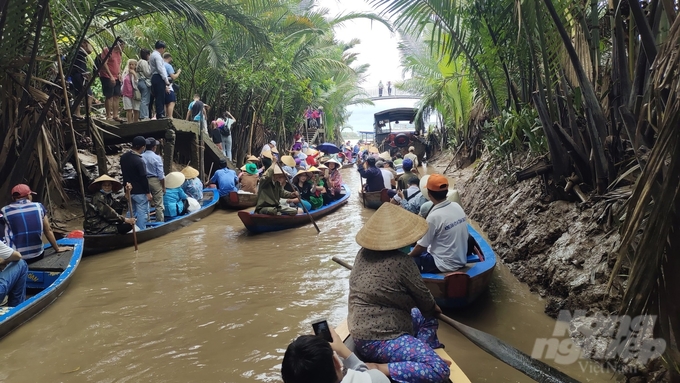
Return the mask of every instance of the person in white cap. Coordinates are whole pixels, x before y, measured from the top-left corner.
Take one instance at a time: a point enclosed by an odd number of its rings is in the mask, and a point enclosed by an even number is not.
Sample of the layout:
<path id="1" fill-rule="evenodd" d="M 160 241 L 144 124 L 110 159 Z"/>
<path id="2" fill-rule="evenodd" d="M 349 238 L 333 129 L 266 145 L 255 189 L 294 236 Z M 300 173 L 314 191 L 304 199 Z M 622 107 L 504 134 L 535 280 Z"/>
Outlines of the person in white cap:
<path id="1" fill-rule="evenodd" d="M 410 152 L 403 156 L 405 161 L 405 159 L 409 159 L 411 160 L 413 164 L 413 168 L 412 172 L 416 174 L 418 173 L 418 168 L 419 164 L 418 157 L 415 153 L 415 149 L 414 146 L 410 146 L 408 150 Z"/>
<path id="2" fill-rule="evenodd" d="M 275 148 L 276 146 L 276 141 L 272 140 L 270 142 L 264 145 L 261 151 L 261 156 L 266 152 L 271 152 L 272 148 Z"/>

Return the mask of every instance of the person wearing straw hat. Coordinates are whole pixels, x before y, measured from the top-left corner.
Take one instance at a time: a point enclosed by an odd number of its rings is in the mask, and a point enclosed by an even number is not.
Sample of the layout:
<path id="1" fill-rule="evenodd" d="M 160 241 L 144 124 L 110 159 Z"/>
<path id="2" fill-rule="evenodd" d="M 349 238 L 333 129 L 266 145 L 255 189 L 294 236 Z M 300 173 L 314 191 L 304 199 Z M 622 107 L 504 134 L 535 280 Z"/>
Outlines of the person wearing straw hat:
<path id="1" fill-rule="evenodd" d="M 449 183 L 446 177 L 439 174 L 431 174 L 428 179 L 426 185 L 429 198 L 434 204 L 427 215 L 428 231 L 418 242 L 409 254 L 415 261 L 422 273 L 438 273 L 455 271 L 465 266 L 467 262 L 468 244 L 468 232 L 466 215 L 460 205 L 447 199 Z"/>
<path id="2" fill-rule="evenodd" d="M 315 190 L 316 186 L 310 181 L 310 177 L 313 173 L 308 170 L 300 170 L 292 179 L 293 183 L 297 188 L 300 194 L 298 198 L 292 202 L 301 208 L 303 204 L 308 212 L 321 206 L 319 205 L 314 207 L 310 200 L 314 195 Z M 319 201 L 322 205 L 323 200 Z M 319 202 L 317 198 L 317 203 Z"/>
<path id="3" fill-rule="evenodd" d="M 261 156 L 263 156 L 265 152 L 271 152 L 271 149 L 276 147 L 276 141 L 272 140 L 270 142 L 265 144 L 262 148 L 261 152 Z"/>
<path id="4" fill-rule="evenodd" d="M 272 166 L 273 162 L 273 156 L 271 150 L 267 151 L 263 151 L 261 155 L 261 159 L 263 166 L 264 169 L 268 169 Z"/>
<path id="5" fill-rule="evenodd" d="M 398 382 L 449 382 L 449 366 L 435 353 L 434 348 L 443 347 L 437 337 L 438 322 L 436 317 L 441 311 L 423 280 L 415 262 L 399 249 L 407 247 L 427 233 L 429 224 L 422 218 L 392 204 L 383 204 L 369 219 L 356 235 L 356 242 L 362 247 L 356 256 L 349 280 L 348 317 L 348 326 L 359 356 L 377 363 L 377 368 L 392 380 Z"/>
<path id="6" fill-rule="evenodd" d="M 219 163 L 220 169 L 215 172 L 209 182 L 217 185 L 220 197 L 228 195 L 230 192 L 234 192 L 238 191 L 237 185 L 238 183 L 238 178 L 236 174 L 233 170 L 227 168 L 227 162 L 224 158 Z"/>
<path id="7" fill-rule="evenodd" d="M 342 194 L 343 188 L 342 190 L 343 180 L 340 171 L 341 166 L 339 162 L 332 159 L 327 161 L 325 165 L 329 168 L 328 185 L 328 189 L 330 197 L 334 200 L 336 200 L 342 197 L 341 192 Z"/>
<path id="8" fill-rule="evenodd" d="M 194 168 L 190 166 L 186 166 L 181 172 L 185 177 L 185 181 L 182 185 L 182 189 L 188 196 L 193 198 L 198 201 L 202 201 L 203 197 L 203 186 L 204 186 L 199 178 L 199 171 Z"/>
<path id="9" fill-rule="evenodd" d="M 135 222 L 135 218 L 127 218 L 123 215 L 126 208 L 126 202 L 119 201 L 112 195 L 122 189 L 122 184 L 113 178 L 105 174 L 95 180 L 88 188 L 90 192 L 94 193 L 91 199 L 87 204 L 87 208 L 83 225 L 84 232 L 89 235 L 102 234 L 124 234 L 130 232 Z M 133 188 L 129 184 L 127 190 L 129 191 Z"/>
<path id="10" fill-rule="evenodd" d="M 283 170 L 290 175 L 294 177 L 297 173 L 296 164 L 295 159 L 291 156 L 287 155 L 281 157 L 281 161 L 283 164 Z"/>
<path id="11" fill-rule="evenodd" d="M 166 177 L 166 192 L 164 200 L 164 204 L 166 213 L 166 218 L 172 218 L 187 214 L 189 205 L 188 202 L 188 197 L 181 187 L 185 180 L 184 174 L 180 172 L 171 172 Z"/>
<path id="12" fill-rule="evenodd" d="M 254 212 L 258 214 L 277 215 L 294 215 L 303 213 L 302 209 L 296 208 L 292 208 L 288 206 L 282 206 L 280 202 L 282 198 L 287 199 L 285 203 L 292 203 L 293 199 L 300 197 L 297 192 L 290 192 L 285 190 L 284 186 L 287 182 L 287 175 L 277 163 L 266 170 L 260 180 L 256 206 Z"/>
<path id="13" fill-rule="evenodd" d="M 309 168 L 309 171 L 312 175 L 311 182 L 314 187 L 312 196 L 310 198 L 310 202 L 312 203 L 313 209 L 317 209 L 326 204 L 329 204 L 331 201 L 328 195 L 327 186 L 327 182 L 325 178 L 325 172 L 328 168 L 324 165 L 320 163 L 319 168 L 313 166 Z"/>
<path id="14" fill-rule="evenodd" d="M 243 171 L 238 177 L 239 182 L 241 191 L 257 194 L 257 188 L 259 180 L 259 173 L 257 167 L 254 163 L 248 163 L 241 168 Z"/>

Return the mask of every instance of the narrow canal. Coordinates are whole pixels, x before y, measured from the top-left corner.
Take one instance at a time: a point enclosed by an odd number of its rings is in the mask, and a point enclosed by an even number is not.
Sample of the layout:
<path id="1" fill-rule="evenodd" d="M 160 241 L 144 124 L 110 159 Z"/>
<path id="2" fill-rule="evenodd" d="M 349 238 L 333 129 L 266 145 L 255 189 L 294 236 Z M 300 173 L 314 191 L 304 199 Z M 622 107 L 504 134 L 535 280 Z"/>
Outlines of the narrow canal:
<path id="1" fill-rule="evenodd" d="M 6 357 L 0 372 L 0 382 L 279 382 L 280 363 L 288 343 L 299 334 L 311 332 L 310 320 L 326 317 L 332 325 L 340 323 L 347 314 L 348 271 L 331 261 L 333 255 L 351 262 L 359 248 L 353 237 L 373 211 L 362 210 L 359 199 L 353 195 L 348 205 L 318 222 L 322 234 L 316 235 L 312 226 L 265 235 L 249 236 L 234 212 L 218 210 L 206 219 L 165 237 L 142 244 L 138 253 L 126 249 L 83 259 L 68 290 L 52 306 L 0 342 L 0 351 Z M 536 338 L 550 338 L 556 321 L 543 314 L 543 302 L 512 276 L 506 267 L 498 264 L 490 290 L 465 312 L 449 312 L 451 317 L 499 338 L 530 354 Z M 473 382 L 530 382 L 528 378 L 482 351 L 464 338 L 455 330 L 442 323 L 439 334 L 449 353 Z M 611 381 L 612 375 L 599 369 L 597 365 L 584 362 L 558 368 L 580 381 L 589 382 Z M 359 188 L 359 177 L 355 170 L 347 169 L 342 174 L 354 192 Z"/>

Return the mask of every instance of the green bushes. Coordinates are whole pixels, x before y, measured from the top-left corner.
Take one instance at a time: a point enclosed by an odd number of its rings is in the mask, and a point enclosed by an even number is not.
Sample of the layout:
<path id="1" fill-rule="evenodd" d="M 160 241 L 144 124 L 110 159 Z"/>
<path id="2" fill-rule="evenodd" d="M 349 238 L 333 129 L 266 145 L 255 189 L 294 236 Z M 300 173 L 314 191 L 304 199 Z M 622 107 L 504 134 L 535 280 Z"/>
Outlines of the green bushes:
<path id="1" fill-rule="evenodd" d="M 501 158 L 505 158 L 513 152 L 528 150 L 531 154 L 540 155 L 548 153 L 548 145 L 535 109 L 531 108 L 522 108 L 519 112 L 503 110 L 500 115 L 493 120 L 484 122 L 483 137 L 484 144 L 490 153 L 496 157 Z"/>

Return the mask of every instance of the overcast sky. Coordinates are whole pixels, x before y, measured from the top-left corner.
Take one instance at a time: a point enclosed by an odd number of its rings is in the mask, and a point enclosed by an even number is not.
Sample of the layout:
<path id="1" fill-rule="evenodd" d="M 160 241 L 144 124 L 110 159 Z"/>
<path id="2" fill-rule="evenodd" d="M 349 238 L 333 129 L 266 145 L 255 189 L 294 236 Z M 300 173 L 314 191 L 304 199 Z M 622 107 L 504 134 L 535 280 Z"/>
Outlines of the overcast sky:
<path id="1" fill-rule="evenodd" d="M 343 27 L 336 28 L 336 38 L 342 41 L 349 41 L 354 38 L 360 39 L 361 43 L 356 46 L 352 51 L 358 53 L 358 64 L 370 63 L 367 81 L 363 84 L 363 88 L 377 88 L 378 83 L 381 79 L 385 85 L 390 79 L 393 83 L 402 79 L 402 70 L 399 64 L 399 55 L 397 47 L 398 41 L 398 36 L 391 33 L 384 25 L 368 20 L 356 20 L 345 23 Z M 352 12 L 376 12 L 365 0 L 316 0 L 319 7 L 330 9 L 330 16 Z"/>

